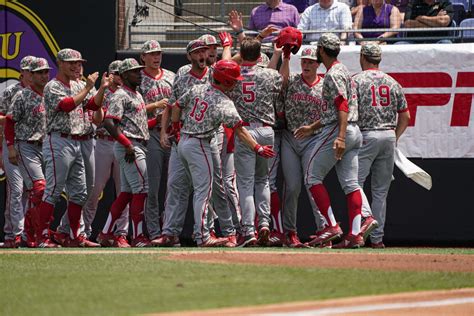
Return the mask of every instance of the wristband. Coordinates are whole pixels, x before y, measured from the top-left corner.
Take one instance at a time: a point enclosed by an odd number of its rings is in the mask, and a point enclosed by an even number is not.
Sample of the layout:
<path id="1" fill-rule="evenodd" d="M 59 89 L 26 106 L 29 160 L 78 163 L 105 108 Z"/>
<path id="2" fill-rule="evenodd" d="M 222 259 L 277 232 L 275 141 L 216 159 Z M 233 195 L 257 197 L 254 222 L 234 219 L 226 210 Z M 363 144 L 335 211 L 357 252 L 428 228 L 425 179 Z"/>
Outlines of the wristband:
<path id="1" fill-rule="evenodd" d="M 116 139 L 119 143 L 125 147 L 129 147 L 131 144 L 132 146 L 132 144 L 128 138 L 122 133 L 121 134 L 120 133 Z"/>
<path id="2" fill-rule="evenodd" d="M 244 32 L 244 31 L 245 30 L 241 29 L 238 31 L 234 32 L 234 35 L 237 36 Z"/>

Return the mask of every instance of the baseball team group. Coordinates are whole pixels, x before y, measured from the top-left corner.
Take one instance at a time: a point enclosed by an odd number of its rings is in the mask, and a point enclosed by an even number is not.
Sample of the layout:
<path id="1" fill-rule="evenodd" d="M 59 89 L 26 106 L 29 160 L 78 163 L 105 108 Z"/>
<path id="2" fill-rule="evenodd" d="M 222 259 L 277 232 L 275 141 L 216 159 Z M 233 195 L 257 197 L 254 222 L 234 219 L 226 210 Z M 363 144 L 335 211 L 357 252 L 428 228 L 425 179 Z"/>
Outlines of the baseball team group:
<path id="1" fill-rule="evenodd" d="M 232 56 L 233 37 L 227 32 L 219 33 L 219 40 L 211 34 L 189 42 L 186 48 L 188 63 L 175 73 L 161 68 L 162 50 L 158 41 L 149 40 L 141 47 L 140 62 L 132 58 L 111 62 L 106 73 L 83 76 L 83 59 L 79 51 L 64 48 L 57 53 L 57 76 L 50 80 L 50 66 L 45 58 L 29 56 L 22 58 L 20 82 L 6 88 L 0 99 L 0 123 L 4 124 L 3 163 L 7 178 L 7 190 L 3 247 L 123 247 L 178 247 L 191 195 L 194 221 L 193 238 L 198 247 L 239 247 L 262 246 L 357 248 L 364 246 L 368 238 L 372 247 L 383 248 L 386 201 L 393 171 L 395 146 L 408 125 L 410 116 L 401 85 L 378 68 L 383 54 L 378 44 L 361 45 L 360 58 L 361 72 L 353 76 L 337 58 L 342 45 L 336 34 L 324 33 L 315 45 L 302 47 L 302 33 L 293 27 L 283 28 L 274 41 L 273 56 L 269 58 L 261 52 L 261 42 L 268 34 L 264 31 L 254 38 L 240 37 L 240 51 Z M 348 231 L 344 234 L 335 217 L 324 179 L 334 167 L 345 195 L 349 220 Z M 317 230 L 305 244 L 300 241 L 297 232 L 297 209 L 302 183 L 309 198 Z M 115 183 L 116 197 L 110 208 L 107 219 L 95 242 L 91 240 L 92 226 L 101 195 L 111 175 Z M 67 197 L 67 208 L 56 231 L 50 229 L 56 205 L 62 194 Z M 371 204 L 361 188 L 371 172 Z M 301 73 L 290 73 L 290 58 L 300 58 Z M 160 211 L 159 194 L 161 182 L 166 182 L 164 209 Z M 277 171 L 280 165 L 284 179 L 281 193 L 277 189 Z M 321 63 L 327 69 L 324 77 L 317 73 Z"/>

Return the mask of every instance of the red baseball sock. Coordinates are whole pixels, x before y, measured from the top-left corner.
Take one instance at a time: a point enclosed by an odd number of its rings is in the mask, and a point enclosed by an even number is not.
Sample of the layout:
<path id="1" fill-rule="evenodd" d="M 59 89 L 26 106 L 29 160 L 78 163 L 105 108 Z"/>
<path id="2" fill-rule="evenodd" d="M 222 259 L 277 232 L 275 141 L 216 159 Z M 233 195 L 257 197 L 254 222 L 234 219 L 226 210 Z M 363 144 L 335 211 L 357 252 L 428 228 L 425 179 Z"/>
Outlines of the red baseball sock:
<path id="1" fill-rule="evenodd" d="M 144 216 L 144 210 L 147 194 L 148 193 L 138 193 L 133 195 L 130 207 L 130 215 L 132 220 L 133 228 L 133 237 L 134 239 L 144 233 L 142 227 Z"/>
<path id="2" fill-rule="evenodd" d="M 360 233 L 361 219 L 362 197 L 359 189 L 355 191 L 346 195 L 347 202 L 348 206 L 349 224 L 349 232 L 354 235 L 358 235 Z"/>
<path id="3" fill-rule="evenodd" d="M 51 220 L 52 222 L 54 211 L 54 205 L 46 202 L 42 201 L 39 206 L 38 213 L 39 222 L 37 228 L 37 238 L 41 236 L 48 236 L 48 231 Z"/>
<path id="4" fill-rule="evenodd" d="M 335 220 L 330 203 L 330 199 L 327 190 L 323 184 L 316 184 L 311 187 L 310 190 L 312 197 L 319 209 L 322 214 L 325 218 L 328 224 L 332 227 L 336 225 L 337 223 Z"/>
<path id="5" fill-rule="evenodd" d="M 270 204 L 271 214 L 273 221 L 273 229 L 277 231 L 279 233 L 283 233 L 282 229 L 281 220 L 281 214 L 280 209 L 281 211 L 281 206 L 279 197 L 278 192 L 272 192 L 271 195 Z"/>
<path id="6" fill-rule="evenodd" d="M 115 225 L 116 220 L 120 217 L 123 211 L 128 204 L 132 199 L 132 193 L 126 192 L 121 192 L 115 200 L 111 206 L 109 217 L 106 224 L 102 232 L 105 234 L 110 234 L 112 231 Z M 109 221 L 110 218 L 110 223 Z"/>
<path id="7" fill-rule="evenodd" d="M 82 210 L 82 206 L 79 205 L 73 202 L 69 202 L 68 205 L 67 213 L 70 227 L 70 236 L 72 239 L 76 239 L 78 237 L 79 233 L 80 225 L 80 221 Z"/>

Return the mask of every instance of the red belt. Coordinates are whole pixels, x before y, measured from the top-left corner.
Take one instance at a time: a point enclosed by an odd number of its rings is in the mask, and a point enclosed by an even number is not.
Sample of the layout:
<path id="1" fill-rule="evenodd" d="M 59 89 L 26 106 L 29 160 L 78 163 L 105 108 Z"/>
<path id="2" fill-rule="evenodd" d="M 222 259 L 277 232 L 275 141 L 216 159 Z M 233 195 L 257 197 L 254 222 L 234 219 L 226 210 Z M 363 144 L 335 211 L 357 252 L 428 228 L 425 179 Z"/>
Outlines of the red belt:
<path id="1" fill-rule="evenodd" d="M 62 133 L 60 133 L 60 137 L 75 140 L 83 141 L 92 139 L 92 134 L 84 135 L 73 135 Z"/>
<path id="2" fill-rule="evenodd" d="M 95 136 L 99 139 L 110 141 L 115 141 L 115 138 L 111 136 L 107 135 L 104 135 L 98 134 Z"/>
<path id="3" fill-rule="evenodd" d="M 260 122 L 251 122 L 253 123 L 246 122 L 242 122 L 242 126 L 250 126 L 255 128 L 262 127 L 272 127 L 272 125 L 266 123 Z"/>

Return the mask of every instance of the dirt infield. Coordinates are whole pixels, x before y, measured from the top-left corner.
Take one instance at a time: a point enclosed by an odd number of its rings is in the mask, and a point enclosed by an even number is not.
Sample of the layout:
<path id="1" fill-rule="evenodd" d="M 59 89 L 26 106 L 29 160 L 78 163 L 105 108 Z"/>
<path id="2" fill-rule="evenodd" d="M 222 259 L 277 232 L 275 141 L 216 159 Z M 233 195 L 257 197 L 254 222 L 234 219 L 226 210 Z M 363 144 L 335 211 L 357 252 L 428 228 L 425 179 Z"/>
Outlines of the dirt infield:
<path id="1" fill-rule="evenodd" d="M 428 291 L 387 295 L 368 296 L 349 298 L 325 300 L 310 302 L 304 302 L 277 304 L 250 307 L 217 309 L 213 310 L 198 311 L 156 314 L 152 315 L 180 315 L 184 316 L 219 315 L 296 315 L 304 316 L 315 315 L 375 316 L 377 315 L 388 316 L 404 315 L 411 316 L 422 316 L 426 315 L 435 316 L 447 315 L 466 316 L 470 316 L 474 314 L 474 289 L 461 289 L 459 290 L 435 291 Z"/>
<path id="2" fill-rule="evenodd" d="M 277 252 L 222 252 L 189 253 L 174 252 L 164 259 L 177 260 L 189 260 L 205 262 L 232 264 L 240 263 L 245 264 L 277 265 L 281 266 L 302 267 L 339 268 L 370 269 L 375 269 L 397 271 L 437 271 L 460 272 L 474 272 L 474 256 L 470 255 L 456 255 L 427 254 L 359 253 L 330 252 L 324 253 L 297 253 L 287 252 L 283 253 Z"/>

